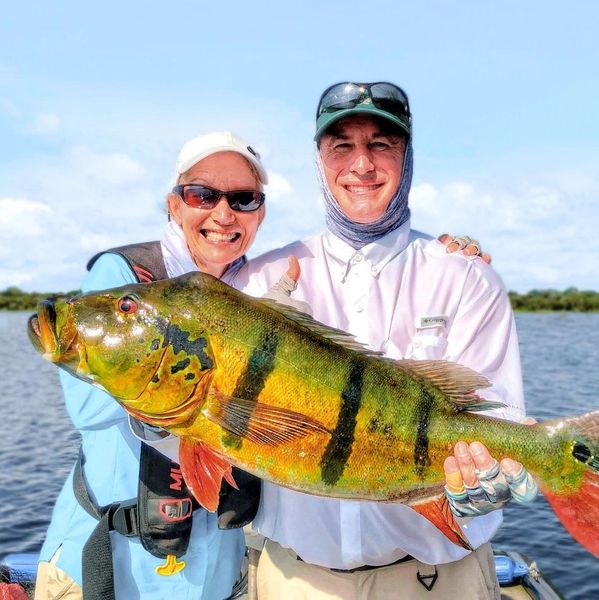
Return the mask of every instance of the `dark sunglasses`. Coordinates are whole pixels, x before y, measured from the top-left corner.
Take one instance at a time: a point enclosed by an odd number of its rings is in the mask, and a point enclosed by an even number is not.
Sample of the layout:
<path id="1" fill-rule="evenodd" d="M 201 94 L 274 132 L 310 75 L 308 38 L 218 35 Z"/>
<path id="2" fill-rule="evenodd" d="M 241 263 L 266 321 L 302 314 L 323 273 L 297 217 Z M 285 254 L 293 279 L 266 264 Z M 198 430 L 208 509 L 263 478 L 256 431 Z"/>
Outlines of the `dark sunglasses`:
<path id="1" fill-rule="evenodd" d="M 324 91 L 319 101 L 316 118 L 325 113 L 353 108 L 370 98 L 374 106 L 399 118 L 404 119 L 410 115 L 408 98 L 405 92 L 397 86 L 389 82 L 361 83 L 343 82 L 331 86 Z"/>
<path id="2" fill-rule="evenodd" d="M 214 208 L 223 196 L 227 199 L 229 206 L 232 210 L 243 212 L 250 212 L 259 209 L 263 204 L 265 200 L 265 194 L 259 191 L 244 190 L 236 191 L 223 191 L 197 184 L 176 185 L 172 191 L 180 196 L 187 205 L 193 208 L 210 209 Z"/>

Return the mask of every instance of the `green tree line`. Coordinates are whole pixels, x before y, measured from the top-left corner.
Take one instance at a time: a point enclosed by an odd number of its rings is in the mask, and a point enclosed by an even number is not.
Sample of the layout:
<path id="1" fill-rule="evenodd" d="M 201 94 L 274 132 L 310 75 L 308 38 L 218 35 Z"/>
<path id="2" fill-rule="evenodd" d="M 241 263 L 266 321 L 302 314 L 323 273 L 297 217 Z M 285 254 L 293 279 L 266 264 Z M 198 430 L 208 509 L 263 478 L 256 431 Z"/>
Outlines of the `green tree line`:
<path id="1" fill-rule="evenodd" d="M 526 312 L 551 311 L 599 312 L 599 292 L 593 291 L 581 291 L 576 288 L 572 287 L 562 291 L 550 289 L 544 290 L 533 290 L 523 294 L 512 291 L 509 292 L 509 297 L 514 310 Z M 9 287 L 0 293 L 0 310 L 34 310 L 38 302 L 49 297 L 64 294 L 32 292 L 25 292 L 16 287 Z M 74 295 L 77 291 L 70 291 L 65 295 Z"/>
<path id="2" fill-rule="evenodd" d="M 570 287 L 563 291 L 551 289 L 541 290 L 531 290 L 525 294 L 521 294 L 511 291 L 509 293 L 512 306 L 515 311 L 531 312 L 544 311 L 562 311 L 585 312 L 595 312 L 599 311 L 599 292 L 586 290 L 582 291 L 574 287 Z"/>
<path id="3" fill-rule="evenodd" d="M 70 296 L 76 294 L 76 291 L 70 291 L 65 294 L 61 293 L 27 292 L 23 291 L 17 287 L 9 287 L 0 293 L 0 310 L 31 310 L 35 309 L 38 303 L 47 298 L 59 295 L 65 295 Z"/>

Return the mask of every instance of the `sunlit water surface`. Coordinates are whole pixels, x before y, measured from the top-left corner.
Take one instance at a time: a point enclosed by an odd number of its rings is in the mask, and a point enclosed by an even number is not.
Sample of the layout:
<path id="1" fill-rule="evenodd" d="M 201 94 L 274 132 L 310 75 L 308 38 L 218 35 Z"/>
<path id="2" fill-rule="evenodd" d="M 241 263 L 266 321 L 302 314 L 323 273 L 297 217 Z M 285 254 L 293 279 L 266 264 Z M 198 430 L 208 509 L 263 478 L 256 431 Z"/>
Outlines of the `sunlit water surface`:
<path id="1" fill-rule="evenodd" d="M 2 422 L 0 449 L 3 465 L 0 471 L 0 553 L 37 551 L 41 545 L 55 499 L 77 453 L 79 436 L 73 429 L 64 409 L 56 368 L 39 357 L 29 343 L 26 332 L 27 313 L 0 312 L 0 362 Z M 540 420 L 599 409 L 599 314 L 518 314 L 517 318 L 528 412 Z M 574 542 L 559 523 L 544 499 L 540 498 L 530 507 L 511 506 L 506 510 L 504 524 L 493 542 L 495 546 L 507 550 L 517 550 L 535 560 L 540 568 L 569 600 L 586 600 L 599 597 L 599 561 Z"/>

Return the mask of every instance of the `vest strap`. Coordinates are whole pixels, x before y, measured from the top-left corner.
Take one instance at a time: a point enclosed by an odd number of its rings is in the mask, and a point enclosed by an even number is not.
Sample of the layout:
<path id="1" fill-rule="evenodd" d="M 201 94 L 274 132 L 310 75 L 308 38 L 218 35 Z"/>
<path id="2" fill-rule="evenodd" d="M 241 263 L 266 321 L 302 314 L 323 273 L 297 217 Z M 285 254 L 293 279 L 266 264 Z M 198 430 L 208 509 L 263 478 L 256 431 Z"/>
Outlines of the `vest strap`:
<path id="1" fill-rule="evenodd" d="M 193 510 L 198 508 L 182 478 L 179 465 L 146 444 L 142 443 L 140 455 L 140 473 L 138 497 L 104 506 L 99 505 L 91 498 L 83 473 L 84 457 L 81 449 L 74 470 L 73 487 L 75 496 L 86 512 L 99 521 L 85 545 L 82 553 L 83 593 L 86 600 L 114 600 L 114 577 L 110 531 L 115 531 L 127 537 L 138 536 L 145 550 L 160 559 L 168 556 L 181 557 L 187 550 L 191 531 Z"/>

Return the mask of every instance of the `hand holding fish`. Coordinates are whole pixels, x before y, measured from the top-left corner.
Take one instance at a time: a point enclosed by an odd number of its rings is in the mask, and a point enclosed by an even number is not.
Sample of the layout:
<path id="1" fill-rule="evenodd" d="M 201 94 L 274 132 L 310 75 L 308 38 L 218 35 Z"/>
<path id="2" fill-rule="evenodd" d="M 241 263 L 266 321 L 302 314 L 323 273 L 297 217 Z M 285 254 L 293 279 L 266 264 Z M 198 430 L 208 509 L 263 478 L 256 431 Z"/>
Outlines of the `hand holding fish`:
<path id="1" fill-rule="evenodd" d="M 538 493 L 538 486 L 522 464 L 509 458 L 504 458 L 500 463 L 493 458 L 485 446 L 476 440 L 470 444 L 460 441 L 455 445 L 454 455 L 446 459 L 444 465 L 446 480 L 445 490 L 452 512 L 459 517 L 468 517 L 482 515 L 501 508 L 512 499 L 522 503 L 532 502 Z"/>

